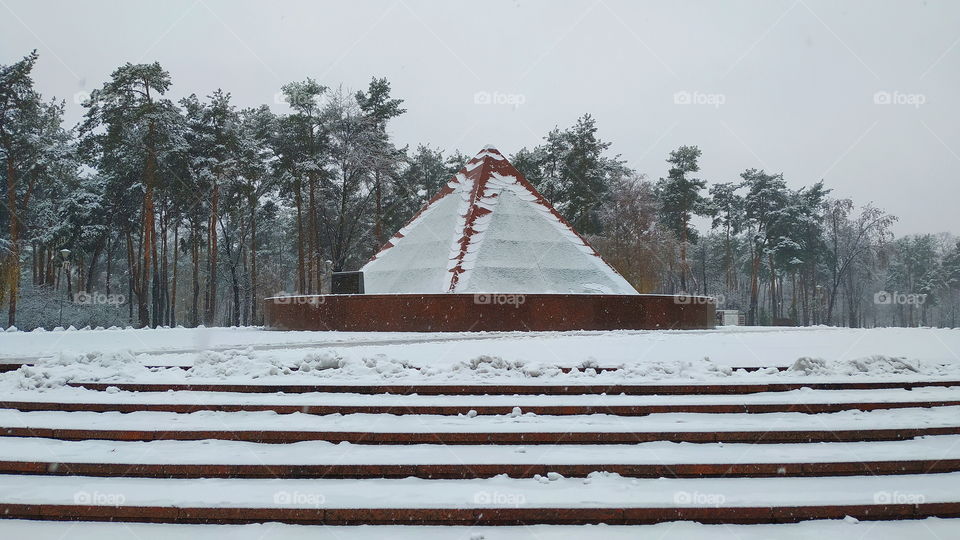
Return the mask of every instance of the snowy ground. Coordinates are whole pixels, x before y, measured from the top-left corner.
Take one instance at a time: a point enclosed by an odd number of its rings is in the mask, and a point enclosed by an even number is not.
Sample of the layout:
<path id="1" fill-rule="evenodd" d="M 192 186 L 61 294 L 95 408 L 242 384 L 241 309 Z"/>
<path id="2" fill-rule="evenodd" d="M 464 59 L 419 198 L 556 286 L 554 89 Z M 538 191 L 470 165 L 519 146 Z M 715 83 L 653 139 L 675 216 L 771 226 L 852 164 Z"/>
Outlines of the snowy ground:
<path id="1" fill-rule="evenodd" d="M 654 508 L 704 505 L 727 508 L 771 506 L 866 505 L 876 503 L 880 494 L 927 503 L 954 502 L 960 494 L 960 473 L 839 477 L 735 478 L 669 478 L 641 479 L 624 477 L 616 473 L 595 472 L 584 478 L 566 478 L 556 475 L 515 479 L 501 475 L 492 478 L 461 480 L 408 478 L 398 479 L 259 479 L 108 478 L 56 476 L 0 475 L 0 501 L 19 504 L 75 504 L 78 493 L 119 494 L 117 506 L 175 506 L 183 508 L 227 507 L 232 508 L 472 508 Z M 303 496 L 278 498 L 281 493 L 298 494 Z"/>
<path id="2" fill-rule="evenodd" d="M 0 332 L 0 363 L 29 364 L 0 375 L 2 401 L 138 404 L 365 405 L 500 405 L 521 407 L 520 414 L 465 416 L 358 414 L 314 415 L 299 413 L 199 411 L 194 413 L 21 411 L 0 408 L 1 427 L 155 430 L 253 430 L 401 432 L 686 431 L 841 430 L 954 426 L 960 422 L 960 406 L 823 413 L 659 413 L 635 418 L 608 414 L 552 416 L 523 413 L 523 407 L 541 405 L 764 404 L 960 401 L 960 387 L 866 390 L 801 390 L 740 395 L 692 395 L 444 396 L 331 393 L 130 392 L 121 390 L 95 391 L 66 386 L 71 381 L 275 384 L 701 384 L 789 382 L 960 380 L 960 329 L 843 329 L 821 328 L 724 328 L 707 331 L 653 331 L 447 334 L 310 332 L 273 332 L 255 328 Z M 602 472 L 602 464 L 799 463 L 960 459 L 960 435 L 945 435 L 898 441 L 773 444 L 702 444 L 662 442 L 592 445 L 352 445 L 314 441 L 285 444 L 264 444 L 227 440 L 131 442 L 0 437 L 0 461 L 136 464 L 596 464 L 601 468 L 586 478 L 480 478 L 467 480 L 379 479 L 186 479 L 0 475 L 0 503 L 73 503 L 78 493 L 123 493 L 126 504 L 257 507 L 271 504 L 279 490 L 321 494 L 327 507 L 447 507 L 476 505 L 478 492 L 508 494 L 527 505 L 577 508 L 677 505 L 677 493 L 720 495 L 726 507 L 772 504 L 873 504 L 879 494 L 922 497 L 925 502 L 960 501 L 960 473 L 840 477 L 637 479 Z M 32 522 L 0 519 L 0 538 L 73 539 L 131 538 L 140 539 L 216 538 L 447 539 L 659 538 L 704 539 L 833 538 L 847 536 L 871 540 L 960 538 L 960 520 L 937 519 L 892 522 L 816 521 L 785 525 L 721 526 L 682 522 L 640 527 L 599 526 L 463 527 L 314 527 L 275 524 L 234 526 Z"/>
<path id="3" fill-rule="evenodd" d="M 0 377 L 0 388 L 36 388 L 61 386 L 66 380 L 165 382 L 280 382 L 287 383 L 350 382 L 356 384 L 375 381 L 453 383 L 513 382 L 538 384 L 554 382 L 627 382 L 711 380 L 715 382 L 783 379 L 834 380 L 856 376 L 924 379 L 960 376 L 960 329 L 727 328 L 699 331 L 625 331 L 603 332 L 434 334 L 315 332 L 276 332 L 253 328 L 126 330 L 82 330 L 55 332 L 8 332 L 0 334 L 0 362 L 31 362 L 38 366 Z M 778 373 L 773 370 L 750 373 L 730 368 L 749 367 L 796 366 L 794 370 Z M 619 371 L 597 373 L 589 367 L 620 367 Z M 562 373 L 557 367 L 582 367 L 573 373 Z M 155 366 L 182 366 L 187 369 L 162 369 Z"/>
<path id="4" fill-rule="evenodd" d="M 272 431 L 397 433 L 423 432 L 446 433 L 486 433 L 667 432 L 727 432 L 776 430 L 787 431 L 827 430 L 836 431 L 871 429 L 900 429 L 954 426 L 960 419 L 960 406 L 866 411 L 853 410 L 812 415 L 803 413 L 724 413 L 722 425 L 717 425 L 717 415 L 704 413 L 666 413 L 626 417 L 603 414 L 560 416 L 539 416 L 531 413 L 516 415 L 445 416 L 420 414 L 389 415 L 381 414 L 347 414 L 315 415 L 299 413 L 280 414 L 270 411 L 240 412 L 202 411 L 184 414 L 161 412 L 81 412 L 0 410 L 0 425 L 13 428 L 126 430 L 145 431 L 213 431 L 220 430 L 266 432 Z"/>
<path id="5" fill-rule="evenodd" d="M 62 463 L 189 464 L 303 465 L 318 464 L 418 464 L 423 463 L 460 464 L 552 464 L 579 463 L 591 464 L 778 463 L 808 463 L 854 461 L 921 460 L 960 459 L 960 435 L 922 437 L 914 440 L 874 442 L 839 442 L 808 444 L 767 444 L 761 445 L 737 443 L 712 444 L 678 443 L 661 441 L 625 445 L 453 445 L 425 444 L 386 446 L 308 441 L 279 445 L 224 440 L 131 442 L 90 440 L 80 441 L 64 441 L 34 438 L 0 438 L 0 455 L 9 460 L 39 460 Z"/>
<path id="6" fill-rule="evenodd" d="M 665 539 L 676 540 L 798 540 L 847 538 L 861 540 L 949 540 L 960 538 L 960 520 L 930 519 L 915 521 L 875 522 L 849 520 L 821 521 L 776 525 L 704 525 L 687 521 L 644 526 L 618 526 L 596 525 L 580 526 L 466 527 L 380 526 L 343 527 L 333 526 L 302 526 L 274 523 L 232 526 L 159 525 L 134 523 L 128 524 L 36 522 L 9 520 L 0 520 L 0 537 L 14 539 L 29 538 L 33 540 L 209 540 L 228 538 L 235 540 L 561 540 L 585 538 L 595 538 L 607 540 Z"/>

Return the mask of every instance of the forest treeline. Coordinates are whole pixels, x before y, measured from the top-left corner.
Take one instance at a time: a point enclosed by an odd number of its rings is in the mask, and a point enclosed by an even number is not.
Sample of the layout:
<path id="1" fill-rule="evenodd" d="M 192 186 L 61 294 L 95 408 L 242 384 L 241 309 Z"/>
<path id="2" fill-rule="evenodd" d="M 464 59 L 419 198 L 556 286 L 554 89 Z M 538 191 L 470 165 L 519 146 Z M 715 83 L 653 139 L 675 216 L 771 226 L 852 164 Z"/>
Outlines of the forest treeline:
<path id="1" fill-rule="evenodd" d="M 0 301 L 6 309 L 7 325 L 22 327 L 262 325 L 261 299 L 280 292 L 317 293 L 323 287 L 325 271 L 357 269 L 469 159 L 423 145 L 398 147 L 387 128 L 392 119 L 407 113 L 386 79 L 373 78 L 366 89 L 352 92 L 307 78 L 280 88 L 288 112 L 279 115 L 266 106 L 239 108 L 223 90 L 171 100 L 171 75 L 158 64 L 124 64 L 83 101 L 84 117 L 76 127 L 64 124 L 64 101 L 45 98 L 36 91 L 30 74 L 39 57 L 35 52 L 0 68 L 0 148 L 4 203 L 0 208 Z M 722 309 L 741 310 L 748 324 L 957 326 L 960 307 L 960 241 L 946 233 L 894 238 L 890 230 L 896 218 L 881 209 L 833 196 L 821 179 L 793 190 L 780 173 L 750 168 L 734 179 L 699 178 L 700 148 L 685 145 L 670 153 L 656 181 L 632 169 L 598 137 L 595 119 L 585 114 L 573 126 L 551 130 L 537 146 L 517 151 L 510 160 L 638 291 L 715 295 Z"/>

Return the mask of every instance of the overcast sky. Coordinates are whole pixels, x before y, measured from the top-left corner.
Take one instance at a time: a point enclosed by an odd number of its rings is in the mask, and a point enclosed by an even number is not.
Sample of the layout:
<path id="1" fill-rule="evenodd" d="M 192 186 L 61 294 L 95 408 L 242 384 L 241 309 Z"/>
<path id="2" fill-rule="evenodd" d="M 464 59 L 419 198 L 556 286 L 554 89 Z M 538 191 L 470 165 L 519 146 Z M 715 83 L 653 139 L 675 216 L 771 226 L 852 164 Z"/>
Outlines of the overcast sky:
<path id="1" fill-rule="evenodd" d="M 390 126 L 401 145 L 423 143 L 472 155 L 489 142 L 505 153 L 536 145 L 553 126 L 567 127 L 587 111 L 596 117 L 601 137 L 634 168 L 654 179 L 666 175 L 666 154 L 684 143 L 702 148 L 701 175 L 710 182 L 733 181 L 750 166 L 783 173 L 794 188 L 823 178 L 836 196 L 850 197 L 860 204 L 871 202 L 898 216 L 897 234 L 949 231 L 960 235 L 960 1 L 758 1 L 646 2 L 613 0 L 469 2 L 398 0 L 356 2 L 248 2 L 205 0 L 150 2 L 52 2 L 0 0 L 0 63 L 9 64 L 36 47 L 41 55 L 34 77 L 42 94 L 66 98 L 68 121 L 77 122 L 83 112 L 74 97 L 99 86 L 124 62 L 160 62 L 173 76 L 172 98 L 207 94 L 219 87 L 231 92 L 239 107 L 266 103 L 279 112 L 276 95 L 283 83 L 313 77 L 325 85 L 364 89 L 371 76 L 387 77 L 409 111 Z"/>

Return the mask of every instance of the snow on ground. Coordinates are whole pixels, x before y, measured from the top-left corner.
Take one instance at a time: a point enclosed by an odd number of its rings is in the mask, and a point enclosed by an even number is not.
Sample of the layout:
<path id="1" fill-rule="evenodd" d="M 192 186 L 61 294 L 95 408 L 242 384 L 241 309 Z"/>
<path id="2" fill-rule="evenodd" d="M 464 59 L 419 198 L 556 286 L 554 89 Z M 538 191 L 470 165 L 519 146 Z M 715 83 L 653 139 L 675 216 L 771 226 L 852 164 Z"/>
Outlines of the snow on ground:
<path id="1" fill-rule="evenodd" d="M 559 540 L 583 538 L 602 538 L 606 540 L 634 540 L 642 538 L 680 540 L 807 540 L 813 538 L 846 538 L 870 540 L 946 540 L 960 538 L 960 520 L 931 519 L 882 522 L 847 520 L 811 521 L 794 524 L 756 525 L 706 525 L 690 522 L 677 522 L 640 526 L 610 526 L 606 525 L 564 526 L 537 525 L 517 527 L 436 527 L 414 526 L 303 526 L 274 523 L 247 525 L 182 525 L 39 522 L 14 520 L 0 520 L 0 537 L 37 540 L 216 540 L 224 538 L 235 540 Z"/>
<path id="2" fill-rule="evenodd" d="M 0 375 L 0 390 L 5 400 L 122 403 L 396 404 L 401 405 L 460 404 L 531 406 L 537 404 L 811 403 L 858 401 L 957 400 L 959 388 L 823 391 L 804 389 L 776 394 L 657 396 L 376 396 L 352 394 L 240 394 L 203 392 L 98 392 L 65 386 L 69 381 L 303 384 L 498 384 L 736 383 L 960 379 L 960 329 L 847 329 L 819 328 L 724 328 L 701 331 L 652 331 L 446 334 L 309 332 L 276 332 L 253 328 L 0 332 L 0 362 L 33 364 Z M 325 507 L 372 506 L 476 506 L 478 493 L 507 495 L 530 506 L 670 506 L 679 504 L 676 493 L 719 495 L 726 506 L 785 504 L 875 504 L 878 493 L 922 497 L 925 503 L 960 499 L 960 473 L 843 477 L 636 479 L 598 471 L 587 478 L 537 477 L 460 480 L 384 479 L 167 479 L 0 475 L 0 501 L 74 503 L 78 492 L 123 493 L 126 504 L 261 506 L 274 504 L 278 490 L 322 494 Z M 633 445 L 373 446 L 311 442 L 273 445 L 221 440 L 131 442 L 0 437 L 0 458 L 14 460 L 44 459 L 59 462 L 300 464 L 453 463 L 776 463 L 959 458 L 960 436 L 937 436 L 904 441 L 766 445 L 651 442 Z M 323 416 L 266 412 L 116 413 L 0 410 L 0 425 L 119 429 L 201 429 L 413 431 L 568 431 L 869 429 L 955 425 L 960 406 L 809 414 L 793 413 L 657 414 L 644 417 L 501 415 L 464 416 L 347 414 Z M 887 539 L 960 538 L 960 519 L 859 523 L 851 519 L 783 525 L 721 526 L 682 522 L 640 527 L 595 526 L 467 527 L 312 527 L 275 524 L 222 526 L 32 522 L 0 519 L 0 538 L 112 538 L 161 539 L 233 537 L 237 540 L 284 538 L 550 539 L 601 536 L 613 540 L 642 537 L 733 539 L 844 537 Z M 790 370 L 763 369 L 752 373 L 732 368 L 790 366 Z M 564 374 L 559 367 L 579 368 Z"/>
<path id="3" fill-rule="evenodd" d="M 383 381 L 453 383 L 477 382 L 586 383 L 711 380 L 715 382 L 784 379 L 831 380 L 862 376 L 902 379 L 952 378 L 960 375 L 960 329 L 881 328 L 877 329 L 729 327 L 699 331 L 653 331 L 486 333 L 459 334 L 436 333 L 277 332 L 254 328 L 84 330 L 55 332 L 0 332 L 0 362 L 33 362 L 37 365 L 0 376 L 0 389 L 58 387 L 71 380 L 166 382 L 192 381 L 319 383 L 335 381 L 359 383 Z M 732 371 L 732 367 L 794 366 L 789 372 L 777 373 L 774 369 L 752 373 Z M 597 373 L 591 367 L 620 367 L 617 372 Z M 580 367 L 575 373 L 562 373 L 557 367 Z M 189 369 L 159 369 L 154 366 L 183 366 Z"/>
<path id="4" fill-rule="evenodd" d="M 344 465 L 359 464 L 578 464 L 812 463 L 855 461 L 922 460 L 960 459 L 960 435 L 922 437 L 904 441 L 773 444 L 762 445 L 739 443 L 710 444 L 660 441 L 633 444 L 591 445 L 461 445 L 421 444 L 387 446 L 307 441 L 279 445 L 225 440 L 181 441 L 111 441 L 95 440 L 69 441 L 35 438 L 0 438 L 0 453 L 6 460 L 43 461 L 63 463 L 188 464 L 286 465 L 333 464 Z"/>
<path id="5" fill-rule="evenodd" d="M 278 414 L 272 411 L 251 411 L 239 412 L 201 411 L 190 413 L 143 411 L 126 413 L 114 412 L 78 412 L 44 411 L 23 412 L 0 408 L 0 426 L 14 428 L 61 429 L 214 431 L 219 430 L 245 431 L 356 432 L 385 433 L 434 432 L 438 433 L 477 432 L 483 433 L 600 432 L 707 432 L 827 430 L 900 429 L 955 426 L 960 418 L 960 406 L 928 408 L 910 408 L 866 411 L 852 410 L 812 415 L 798 412 L 780 413 L 724 413 L 722 425 L 717 423 L 717 415 L 708 413 L 662 413 L 643 416 L 619 416 L 604 414 L 557 416 L 527 414 L 513 415 L 446 416 L 421 414 L 389 415 L 385 414 L 344 414 L 316 415 L 300 413 Z"/>
<path id="6" fill-rule="evenodd" d="M 101 404 L 153 404 L 311 406 L 369 406 L 422 407 L 432 406 L 487 407 L 492 406 L 528 408 L 538 406 L 590 406 L 599 407 L 622 406 L 706 405 L 823 404 L 840 403 L 900 403 L 960 401 L 960 387 L 920 387 L 912 389 L 844 390 L 816 390 L 808 388 L 781 392 L 762 392 L 750 394 L 629 395 L 623 394 L 533 395 L 422 395 L 335 393 L 306 392 L 302 393 L 260 393 L 185 391 L 141 392 L 124 391 L 113 388 L 109 391 L 96 391 L 82 388 L 64 386 L 40 390 L 30 389 L 9 389 L 2 394 L 5 402 L 43 402 Z"/>
<path id="7" fill-rule="evenodd" d="M 188 508 L 483 508 L 667 508 L 710 506 L 728 508 L 787 506 L 873 505 L 884 499 L 904 504 L 954 502 L 960 497 L 960 473 L 819 477 L 709 478 L 631 478 L 608 472 L 592 472 L 585 478 L 566 478 L 556 473 L 525 478 L 511 478 L 501 475 L 490 478 L 462 480 L 426 479 L 411 477 L 400 479 L 367 478 L 363 479 L 217 478 L 163 478 L 0 475 L 0 501 L 11 504 L 77 504 L 77 493 L 118 494 L 110 506 L 154 506 Z M 277 497 L 281 493 L 303 495 L 295 497 Z"/>

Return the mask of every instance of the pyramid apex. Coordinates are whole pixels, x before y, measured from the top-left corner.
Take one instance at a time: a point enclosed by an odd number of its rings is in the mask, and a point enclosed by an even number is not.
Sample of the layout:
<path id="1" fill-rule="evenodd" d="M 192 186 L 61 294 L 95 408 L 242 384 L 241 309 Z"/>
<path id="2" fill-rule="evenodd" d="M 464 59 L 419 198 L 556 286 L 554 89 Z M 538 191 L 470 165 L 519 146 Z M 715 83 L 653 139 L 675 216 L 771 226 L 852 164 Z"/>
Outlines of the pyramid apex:
<path id="1" fill-rule="evenodd" d="M 485 144 L 481 151 L 487 151 L 489 150 L 498 151 L 494 144 Z"/>

